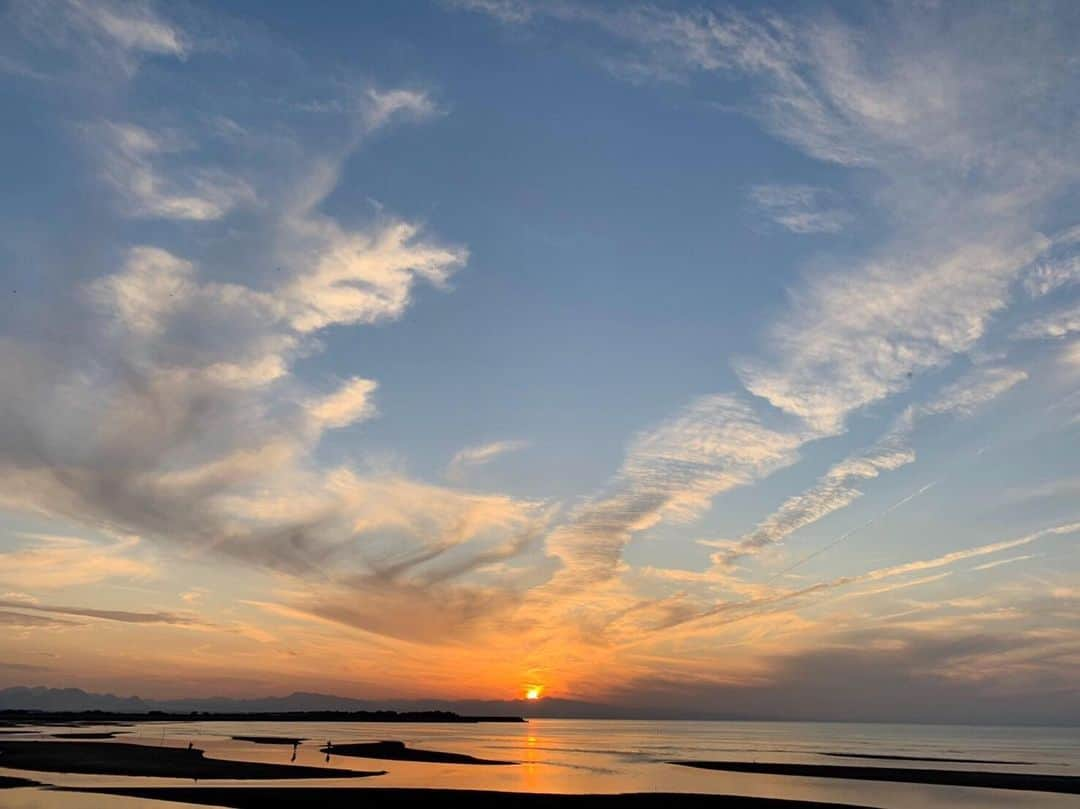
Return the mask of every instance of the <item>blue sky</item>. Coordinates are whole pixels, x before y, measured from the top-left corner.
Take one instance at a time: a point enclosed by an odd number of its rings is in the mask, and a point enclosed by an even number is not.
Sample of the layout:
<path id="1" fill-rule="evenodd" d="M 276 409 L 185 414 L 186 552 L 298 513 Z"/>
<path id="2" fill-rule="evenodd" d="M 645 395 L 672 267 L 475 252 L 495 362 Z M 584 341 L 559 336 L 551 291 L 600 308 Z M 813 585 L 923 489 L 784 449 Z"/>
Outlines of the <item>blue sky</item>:
<path id="1" fill-rule="evenodd" d="M 470 0 L 401 4 L 178 4 L 21 0 L 7 4 L 0 49 L 2 137 L 0 368 L 6 381 L 0 420 L 0 549 L 7 680 L 165 690 L 270 692 L 299 686 L 355 693 L 501 696 L 533 683 L 559 694 L 651 704 L 672 700 L 672 682 L 721 706 L 779 687 L 804 655 L 906 652 L 913 686 L 944 702 L 961 682 L 1030 719 L 1061 698 L 1080 711 L 1066 672 L 1077 661 L 1078 310 L 1076 10 L 1067 4 L 655 4 Z M 181 683 L 158 683 L 151 672 L 184 659 Z M 347 662 L 331 674 L 317 663 L 328 648 Z M 161 640 L 160 656 L 131 652 L 148 638 Z M 192 661 L 179 652 L 196 636 L 203 651 Z"/>

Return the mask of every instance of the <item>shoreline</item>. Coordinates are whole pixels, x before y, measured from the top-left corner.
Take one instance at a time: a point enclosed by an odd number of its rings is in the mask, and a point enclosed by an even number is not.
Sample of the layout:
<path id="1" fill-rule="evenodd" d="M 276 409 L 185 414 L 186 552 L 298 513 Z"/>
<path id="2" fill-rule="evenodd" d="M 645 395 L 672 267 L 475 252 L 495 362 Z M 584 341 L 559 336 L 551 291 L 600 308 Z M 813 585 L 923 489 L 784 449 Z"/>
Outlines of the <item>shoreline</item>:
<path id="1" fill-rule="evenodd" d="M 729 809 L 869 809 L 863 805 L 855 804 L 693 793 L 558 794 L 455 789 L 370 787 L 356 788 L 334 787 L 111 787 L 94 788 L 58 787 L 55 791 L 91 793 L 239 809 L 288 809 L 292 807 L 317 805 L 322 809 L 354 809 L 358 805 L 378 807 L 382 809 L 410 809 L 417 806 L 448 807 L 468 806 L 472 809 L 504 809 L 508 806 L 536 809 Z"/>
<path id="2" fill-rule="evenodd" d="M 200 748 L 154 747 L 123 742 L 63 741 L 0 741 L 0 762 L 5 769 L 68 774 L 156 777 L 194 779 L 262 780 L 360 778 L 383 775 L 385 771 L 367 771 L 206 758 Z"/>
<path id="3" fill-rule="evenodd" d="M 35 726 L 85 724 L 101 725 L 123 723 L 176 722 L 348 722 L 473 724 L 478 723 L 526 723 L 527 719 L 517 716 L 463 715 L 447 711 L 301 711 L 269 712 L 191 712 L 187 713 L 154 711 L 140 713 L 104 711 L 60 711 L 54 712 L 6 709 L 0 711 L 0 726 Z"/>

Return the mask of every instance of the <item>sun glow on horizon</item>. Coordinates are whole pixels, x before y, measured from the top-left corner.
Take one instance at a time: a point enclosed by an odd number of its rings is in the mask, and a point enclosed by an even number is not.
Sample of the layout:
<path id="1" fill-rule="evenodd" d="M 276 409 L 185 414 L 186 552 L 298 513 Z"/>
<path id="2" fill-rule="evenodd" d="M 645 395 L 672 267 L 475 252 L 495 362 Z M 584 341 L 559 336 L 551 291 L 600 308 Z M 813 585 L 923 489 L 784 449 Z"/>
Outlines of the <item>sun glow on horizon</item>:
<path id="1" fill-rule="evenodd" d="M 543 692 L 543 686 L 535 685 L 530 685 L 525 687 L 525 700 L 539 700 Z"/>

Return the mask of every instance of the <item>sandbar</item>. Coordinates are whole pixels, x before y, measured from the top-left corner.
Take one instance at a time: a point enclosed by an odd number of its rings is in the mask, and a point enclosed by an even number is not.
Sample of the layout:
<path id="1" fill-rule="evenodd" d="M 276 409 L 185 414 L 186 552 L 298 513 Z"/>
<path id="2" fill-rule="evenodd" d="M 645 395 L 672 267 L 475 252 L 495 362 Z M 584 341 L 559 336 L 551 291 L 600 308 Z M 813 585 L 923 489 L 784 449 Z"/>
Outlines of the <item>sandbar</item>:
<path id="1" fill-rule="evenodd" d="M 464 754 L 409 748 L 401 741 L 381 741 L 375 742 L 333 745 L 321 748 L 321 752 L 335 755 L 386 760 L 481 765 L 511 765 L 519 763 L 512 761 L 484 759 Z"/>
<path id="2" fill-rule="evenodd" d="M 734 772 L 846 779 L 1024 790 L 1073 794 L 1080 794 L 1080 776 L 1028 773 L 958 770 L 780 763 L 765 763 L 738 761 L 671 761 L 670 764 L 706 769 Z"/>

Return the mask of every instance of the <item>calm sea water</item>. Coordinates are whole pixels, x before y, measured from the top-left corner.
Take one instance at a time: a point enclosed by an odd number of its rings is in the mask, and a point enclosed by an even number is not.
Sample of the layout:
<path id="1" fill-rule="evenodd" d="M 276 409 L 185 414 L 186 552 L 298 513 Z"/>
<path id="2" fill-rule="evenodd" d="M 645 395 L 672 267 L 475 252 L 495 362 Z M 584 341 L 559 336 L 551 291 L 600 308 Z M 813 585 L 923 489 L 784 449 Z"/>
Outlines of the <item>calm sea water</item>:
<path id="1" fill-rule="evenodd" d="M 706 759 L 982 769 L 1080 775 L 1080 729 L 863 724 L 574 720 L 533 720 L 526 724 L 445 725 L 360 723 L 147 723 L 125 728 L 118 741 L 184 747 L 191 741 L 213 758 L 289 763 L 292 748 L 233 741 L 231 735 L 308 737 L 299 749 L 296 764 L 365 770 L 387 769 L 388 775 L 363 780 L 267 782 L 283 785 L 318 785 L 436 787 L 572 793 L 651 791 L 680 791 L 845 802 L 892 809 L 962 807 L 1079 807 L 1078 797 L 1031 792 L 850 781 L 704 771 L 667 764 L 669 759 Z M 366 760 L 332 755 L 328 765 L 318 749 L 329 739 L 336 743 L 398 739 L 412 746 L 517 761 L 519 766 L 497 767 Z M 0 791 L 0 807 L 11 809 L 177 806 L 155 802 L 20 789 Z M 1031 765 L 967 764 L 840 759 L 824 755 L 829 752 L 1025 761 Z M 189 785 L 181 780 L 40 774 L 35 779 L 62 785 Z M 30 775 L 0 768 L 0 774 Z M 41 735 L 61 730 L 51 727 Z"/>

